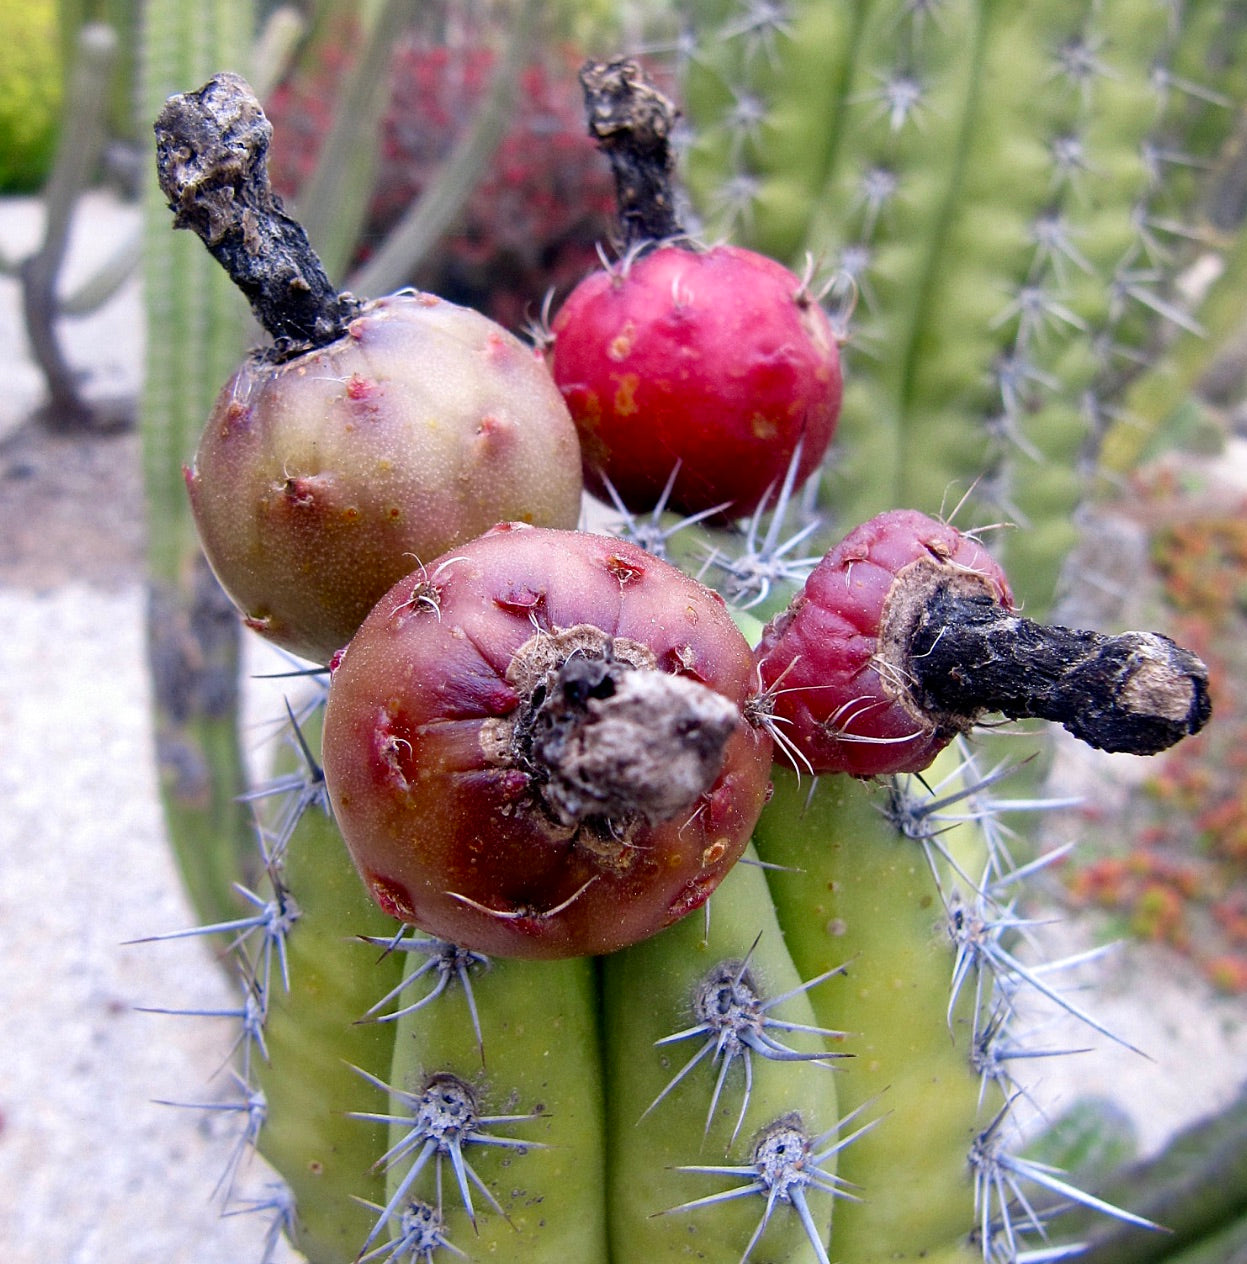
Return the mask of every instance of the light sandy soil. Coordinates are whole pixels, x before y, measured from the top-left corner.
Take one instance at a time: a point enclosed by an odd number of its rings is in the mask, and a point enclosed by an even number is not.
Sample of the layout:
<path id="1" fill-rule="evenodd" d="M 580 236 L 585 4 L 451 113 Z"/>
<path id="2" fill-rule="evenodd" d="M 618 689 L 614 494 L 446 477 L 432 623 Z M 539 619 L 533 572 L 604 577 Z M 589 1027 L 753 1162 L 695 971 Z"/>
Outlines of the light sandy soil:
<path id="1" fill-rule="evenodd" d="M 40 397 L 38 376 L 26 361 L 12 283 L 0 282 L 0 329 L 6 397 L 0 403 L 0 510 L 0 625 L 5 649 L 0 694 L 0 1044 L 7 1051 L 0 1083 L 0 1236 L 5 1264 L 259 1264 L 265 1225 L 259 1216 L 222 1217 L 213 1190 L 233 1151 L 237 1120 L 227 1112 L 176 1109 L 154 1099 L 221 1103 L 233 1092 L 223 1066 L 232 1037 L 226 1021 L 141 1013 L 137 1007 L 222 1008 L 236 1003 L 198 940 L 127 945 L 129 940 L 193 925 L 166 849 L 156 797 L 143 651 L 142 522 L 135 437 L 59 440 L 15 430 Z M 1175 1128 L 1224 1104 L 1247 1073 L 1247 1009 L 1216 995 L 1180 960 L 1159 951 L 1125 944 L 1095 970 L 1095 991 L 1078 999 L 1146 1058 L 1081 1031 L 1044 1030 L 1051 1043 L 1095 1044 L 1095 1052 L 1043 1064 L 1034 1074 L 1034 1095 L 1054 1115 L 1085 1092 L 1107 1096 L 1130 1113 L 1146 1150 L 1156 1149 Z M 104 312 L 71 328 L 73 354 L 95 373 L 93 389 L 136 388 L 142 330 L 133 286 Z M 1090 761 L 1070 755 L 1059 765 L 1064 786 L 1129 794 L 1138 769 L 1127 756 Z M 83 215 L 79 265 L 122 233 L 133 213 L 101 197 Z M 18 256 L 34 242 L 38 219 L 30 203 L 0 203 L 0 247 Z M 1094 922 L 1046 929 L 1060 954 L 1095 941 Z M 254 1162 L 240 1174 L 239 1191 L 261 1196 L 266 1173 Z"/>

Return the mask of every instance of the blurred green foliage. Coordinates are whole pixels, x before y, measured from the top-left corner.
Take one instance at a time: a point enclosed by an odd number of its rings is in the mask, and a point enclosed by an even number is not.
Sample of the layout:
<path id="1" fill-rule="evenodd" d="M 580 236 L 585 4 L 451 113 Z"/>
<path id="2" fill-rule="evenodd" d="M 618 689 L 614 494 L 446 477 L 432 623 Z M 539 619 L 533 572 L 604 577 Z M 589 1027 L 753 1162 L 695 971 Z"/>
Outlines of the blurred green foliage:
<path id="1" fill-rule="evenodd" d="M 56 0 L 0 0 L 0 194 L 27 193 L 39 189 L 50 167 L 58 135 L 58 119 L 63 93 L 63 60 Z"/>

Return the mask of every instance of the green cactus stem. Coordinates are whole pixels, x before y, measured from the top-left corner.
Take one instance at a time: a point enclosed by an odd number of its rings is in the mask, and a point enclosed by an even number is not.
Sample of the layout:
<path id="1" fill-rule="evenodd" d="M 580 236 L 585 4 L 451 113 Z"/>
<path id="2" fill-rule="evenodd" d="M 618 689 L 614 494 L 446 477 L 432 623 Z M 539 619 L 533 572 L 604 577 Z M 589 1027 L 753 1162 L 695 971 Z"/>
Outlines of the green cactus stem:
<path id="1" fill-rule="evenodd" d="M 851 1032 L 852 1067 L 840 1079 L 841 1102 L 847 1111 L 867 1106 L 883 1117 L 881 1125 L 844 1152 L 840 1172 L 864 1198 L 838 1207 L 834 1243 L 835 1258 L 848 1261 L 909 1257 L 967 1234 L 976 1216 L 967 1156 L 976 1135 L 999 1106 L 998 1092 L 986 1092 L 970 1066 L 970 1051 L 978 1021 L 973 986 L 963 987 L 952 1006 L 948 1003 L 955 956 L 946 927 L 945 901 L 966 884 L 960 874 L 981 875 L 988 860 L 980 832 L 962 825 L 924 842 L 906 834 L 881 810 L 876 788 L 846 777 L 821 778 L 813 788 L 777 768 L 774 794 L 755 837 L 761 858 L 774 866 L 766 875 L 789 951 L 803 977 L 843 963 L 843 984 L 810 995 L 819 1022 Z M 956 758 L 947 754 L 931 773 L 937 784 Z"/>
<path id="2" fill-rule="evenodd" d="M 649 941 L 602 960 L 602 980 L 610 1158 L 611 1259 L 619 1264 L 692 1258 L 736 1260 L 753 1240 L 767 1210 L 765 1194 L 680 1209 L 747 1180 L 674 1175 L 681 1165 L 748 1164 L 757 1137 L 772 1123 L 796 1113 L 810 1137 L 836 1129 L 840 1118 L 836 1065 L 854 1046 L 838 1032 L 820 1032 L 809 994 L 839 991 L 844 980 L 800 975 L 790 958 L 767 891 L 765 875 L 751 849 L 712 896 L 707 917 L 695 913 Z M 814 1262 L 832 1232 L 836 1158 L 822 1164 L 827 1179 L 808 1190 L 808 1214 L 816 1227 L 817 1245 L 811 1241 L 796 1207 L 780 1203 L 756 1244 L 759 1258 Z M 739 1041 L 750 1030 L 742 1023 L 716 1026 L 740 1009 L 742 997 L 783 1002 L 755 1014 L 750 1044 Z M 708 1022 L 711 1029 L 677 1043 L 671 1036 Z M 700 1062 L 687 1067 L 700 1048 Z"/>
<path id="3" fill-rule="evenodd" d="M 279 945 L 289 982 L 275 969 L 251 968 L 263 1013 L 263 1055 L 251 1057 L 255 1086 L 262 1095 L 264 1118 L 257 1137 L 259 1151 L 281 1173 L 294 1198 L 293 1238 L 311 1264 L 341 1264 L 354 1258 L 371 1225 L 371 1213 L 357 1199 L 383 1200 L 386 1177 L 372 1166 L 385 1148 L 386 1127 L 352 1120 L 348 1114 L 369 1104 L 369 1093 L 358 1071 L 386 1077 L 394 1055 L 395 1027 L 390 1023 L 361 1022 L 370 1003 L 399 983 L 404 961 L 362 940 L 367 936 L 390 938 L 395 924 L 379 911 L 364 891 L 328 812 L 314 806 L 305 811 L 287 838 L 279 836 L 269 851 L 266 875 L 267 895 L 285 905 L 290 924 Z M 309 723 L 304 738 L 316 748 L 319 726 Z"/>
<path id="4" fill-rule="evenodd" d="M 491 1130 L 517 1144 L 488 1145 L 489 1128 L 480 1145 L 467 1145 L 463 1156 L 485 1189 L 469 1187 L 471 1214 L 464 1204 L 448 1154 L 434 1154 L 417 1183 L 407 1184 L 410 1162 L 394 1162 L 387 1175 L 387 1200 L 402 1194 L 395 1216 L 412 1197 L 435 1202 L 440 1181 L 446 1239 L 472 1261 L 508 1260 L 518 1264 L 543 1264 L 551 1260 L 607 1260 L 605 1191 L 607 1183 L 605 1112 L 592 960 L 583 958 L 556 962 L 494 960 L 471 980 L 478 1031 L 465 1014 L 461 996 L 448 997 L 397 1022 L 395 1053 L 387 1084 L 415 1093 L 435 1075 L 452 1075 L 468 1087 L 481 1114 L 517 1117 Z M 390 1147 L 414 1146 L 412 1119 L 392 1102 L 388 1108 L 399 1117 L 390 1126 Z"/>
<path id="5" fill-rule="evenodd" d="M 144 127 L 136 112 L 137 76 L 142 15 L 140 6 L 129 0 L 56 0 L 62 60 L 66 68 L 72 68 L 75 49 L 84 28 L 90 25 L 102 25 L 111 29 L 117 41 L 117 50 L 103 105 L 103 121 L 109 137 L 128 145 L 145 142 Z"/>
<path id="6" fill-rule="evenodd" d="M 1170 1264 L 1240 1264 L 1247 1259 L 1247 1216 L 1243 1216 L 1204 1239 L 1170 1256 Z"/>
<path id="7" fill-rule="evenodd" d="M 183 469 L 218 390 L 243 352 L 248 328 L 246 309 L 224 275 L 199 244 L 169 231 L 168 207 L 153 178 L 145 191 L 143 281 L 148 329 L 140 418 L 147 520 L 149 590 L 148 653 L 151 667 L 157 765 L 169 836 L 193 904 L 205 922 L 225 921 L 241 910 L 231 882 L 250 876 L 256 864 L 251 814 L 239 798 L 247 786 L 238 725 L 240 629 L 201 556 L 186 497 Z M 187 6 L 175 0 L 157 0 L 146 7 L 140 71 L 144 117 L 153 120 L 167 97 L 185 82 L 200 82 L 218 64 L 243 64 L 254 15 L 249 0 L 216 0 L 211 4 Z"/>

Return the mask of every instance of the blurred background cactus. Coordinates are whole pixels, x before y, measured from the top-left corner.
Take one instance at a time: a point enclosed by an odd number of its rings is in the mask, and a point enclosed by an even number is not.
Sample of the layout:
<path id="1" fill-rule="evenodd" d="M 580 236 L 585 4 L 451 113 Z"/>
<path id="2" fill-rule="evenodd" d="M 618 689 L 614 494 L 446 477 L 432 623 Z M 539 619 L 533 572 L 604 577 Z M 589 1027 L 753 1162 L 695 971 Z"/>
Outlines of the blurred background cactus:
<path id="1" fill-rule="evenodd" d="M 1106 501 L 1140 485 L 1140 463 L 1192 436 L 1218 450 L 1233 438 L 1226 401 L 1241 398 L 1246 251 L 1247 15 L 1219 0 L 1046 0 L 1018 6 L 987 0 L 715 0 L 611 6 L 528 0 L 196 5 L 153 0 L 111 19 L 137 88 L 140 147 L 163 100 L 228 67 L 251 77 L 275 120 L 274 174 L 338 282 L 370 294 L 415 283 L 521 328 L 593 265 L 612 224 L 609 173 L 585 134 L 575 69 L 583 57 L 635 52 L 684 107 L 681 166 L 690 227 L 761 249 L 811 275 L 845 335 L 846 403 L 832 457 L 818 485 L 765 534 L 687 532 L 671 546 L 743 605 L 732 562 L 743 546 L 777 575 L 771 605 L 782 605 L 803 571 L 775 551 L 812 521 L 799 553 L 812 558 L 859 520 L 893 505 L 957 514 L 958 526 L 1017 525 L 991 535 L 1029 612 L 1091 608 L 1089 595 L 1120 580 L 1084 547 Z M 252 780 L 239 729 L 241 641 L 237 620 L 200 559 L 181 474 L 216 392 L 257 331 L 200 243 L 175 233 L 145 157 L 143 274 L 151 338 L 140 411 L 149 520 L 150 647 L 158 750 L 169 835 L 199 917 L 239 984 L 241 1141 L 271 1156 L 287 1186 L 255 1204 L 316 1263 L 457 1258 L 667 1258 L 827 1260 L 902 1258 L 1050 1260 L 1095 1237 L 1088 1259 L 1211 1259 L 1247 1222 L 1247 1172 L 1223 1165 L 1211 1208 L 1192 1193 L 1191 1168 L 1223 1156 L 1247 1105 L 1181 1140 L 1188 1163 L 1156 1161 L 1143 1207 L 1128 1176 L 1107 1191 L 1091 1228 L 1052 1219 L 1077 1198 L 1049 1163 L 1096 1190 L 1108 1169 L 1053 1132 L 1034 1160 L 996 1115 L 1019 1091 L 1012 1070 L 1041 1048 L 996 1022 L 1026 975 L 1013 967 L 1026 914 L 1022 880 L 1066 863 L 1042 861 L 1036 817 L 1011 801 L 982 750 L 921 783 L 800 782 L 782 773 L 757 841 L 773 871 L 741 870 L 723 905 L 775 904 L 721 951 L 740 962 L 762 929 L 765 978 L 787 997 L 797 1052 L 857 1053 L 843 1072 L 758 1051 L 746 1125 L 733 1134 L 747 1057 L 711 1057 L 671 1088 L 694 1046 L 658 1062 L 651 1042 L 690 1027 L 688 985 L 723 925 L 714 917 L 609 960 L 536 973 L 391 945 L 321 811 L 312 688 L 293 685 L 287 761 L 268 783 Z M 1158 843 L 1074 879 L 1079 898 L 1120 909 L 1140 933 L 1177 942 L 1183 915 L 1226 936 L 1204 954 L 1228 987 L 1245 986 L 1239 777 L 1219 782 L 1212 734 L 1160 764 L 1153 798 L 1174 813 L 1149 827 L 1176 835 L 1194 818 L 1208 847 L 1192 880 Z M 508 1145 L 475 1144 L 468 1165 L 512 1216 L 508 1226 L 461 1172 L 462 1155 L 429 1144 L 421 1197 L 446 1199 L 421 1222 L 392 1147 L 412 1156 L 410 1100 L 440 1061 L 484 1091 L 477 1134 L 553 1148 L 532 1189 Z M 1207 549 L 1215 575 L 1237 547 L 1231 513 L 1213 543 L 1147 521 L 1174 603 L 1188 600 Z M 812 1176 L 761 1179 L 755 1133 L 800 1109 Z M 401 1021 L 354 1025 L 407 978 Z M 1075 1009 L 1050 962 L 1031 999 Z M 1108 1243 L 1115 1205 L 1131 1209 L 1130 1246 Z M 544 1199 L 558 1234 L 542 1239 L 531 1199 Z M 1211 630 L 1196 646 L 1220 670 L 1222 644 Z M 670 1012 L 635 1014 L 649 994 L 669 996 Z M 237 1210 L 244 1162 L 220 1186 Z M 853 979 L 814 982 L 853 957 Z M 1146 1216 L 1178 1230 L 1161 1236 L 1137 1223 Z M 1044 749 L 1034 733 L 1008 751 Z M 588 1034 L 610 1032 L 604 1059 Z"/>
<path id="2" fill-rule="evenodd" d="M 3 81 L 13 108 L 5 160 L 14 166 L 1 178 L 9 192 L 39 190 L 44 208 L 42 240 L 33 253 L 21 260 L 0 260 L 2 269 L 16 274 L 21 285 L 23 317 L 32 354 L 42 372 L 49 396 L 37 418 L 54 431 L 105 429 L 129 422 L 131 401 L 86 401 L 79 377 L 63 347 L 63 322 L 98 311 L 115 294 L 137 265 L 142 244 L 135 233 L 94 274 L 71 290 L 65 289 L 63 267 L 82 194 L 102 181 L 111 147 L 133 123 L 132 110 L 119 89 L 129 85 L 120 78 L 124 62 L 122 31 L 109 21 L 91 21 L 70 6 L 13 6 L 5 16 L 6 45 L 15 64 L 5 69 Z"/>
<path id="3" fill-rule="evenodd" d="M 378 257 L 386 274 L 381 284 L 411 283 L 478 309 L 517 330 L 531 317 L 535 296 L 566 289 L 596 262 L 595 245 L 610 234 L 614 187 L 586 131 L 576 73 L 582 54 L 557 30 L 509 44 L 510 77 L 517 78 L 506 115 L 490 123 L 493 157 L 480 164 L 433 251 L 404 267 L 391 265 L 379 251 L 410 209 L 432 188 L 457 143 L 497 86 L 504 53 L 497 38 L 501 19 L 468 21 L 450 11 L 438 21 L 408 27 L 390 52 L 389 91 L 380 122 L 380 144 L 369 202 L 345 272 L 362 292 L 374 292 Z M 343 81 L 361 54 L 358 16 L 346 10 L 327 13 L 325 33 L 311 44 L 265 107 L 275 128 L 273 173 L 274 185 L 297 209 L 317 198 L 313 173 L 335 119 Z"/>

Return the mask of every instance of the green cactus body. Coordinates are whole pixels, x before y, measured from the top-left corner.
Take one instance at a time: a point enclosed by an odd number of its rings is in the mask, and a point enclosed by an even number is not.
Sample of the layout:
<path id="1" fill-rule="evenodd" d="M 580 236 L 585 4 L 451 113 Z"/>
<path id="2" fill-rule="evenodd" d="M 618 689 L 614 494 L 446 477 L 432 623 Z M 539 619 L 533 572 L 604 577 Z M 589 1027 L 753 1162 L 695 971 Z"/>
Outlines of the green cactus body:
<path id="1" fill-rule="evenodd" d="M 1196 312 L 1200 331 L 1183 331 L 1161 363 L 1128 386 L 1120 410 L 1109 422 L 1102 453 L 1101 472 L 1108 479 L 1119 478 L 1137 466 L 1140 460 L 1155 455 L 1169 441 L 1167 425 L 1195 402 L 1197 382 L 1207 367 L 1232 346 L 1241 329 L 1242 295 L 1247 287 L 1247 235 L 1239 233 L 1224 256 L 1224 268 Z"/>
<path id="2" fill-rule="evenodd" d="M 1115 369 L 1110 348 L 1143 345 L 1150 320 L 1144 302 L 1124 303 L 1125 277 L 1131 270 L 1144 274 L 1148 265 L 1140 259 L 1136 211 L 1148 191 L 1143 149 L 1156 118 L 1157 102 L 1150 80 L 1154 59 L 1165 56 L 1167 16 L 1158 8 L 1120 5 L 1079 17 L 1077 30 L 1062 47 L 1061 74 L 1048 84 L 1049 99 L 1057 90 L 1068 103 L 1066 116 L 1055 110 L 1048 142 L 1051 200 L 1035 222 L 1047 230 L 1051 244 L 1034 253 L 1025 282 L 1039 288 L 1050 311 L 1033 327 L 1021 313 L 1012 325 L 1015 404 L 1004 408 L 1003 425 L 1017 455 L 1001 467 L 998 495 L 1018 522 L 1037 529 L 1011 533 L 1002 546 L 1012 572 L 1024 577 L 1023 598 L 1045 609 L 1057 590 L 1060 564 L 1077 539 L 1073 513 L 1088 489 L 1079 463 L 1097 441 L 1098 415 Z"/>
<path id="3" fill-rule="evenodd" d="M 472 1190 L 475 1228 L 462 1204 L 448 1161 L 440 1175 L 447 1241 L 472 1261 L 504 1260 L 516 1264 L 544 1264 L 545 1260 L 607 1260 L 605 1205 L 606 1172 L 602 1069 L 598 1043 L 593 961 L 583 958 L 555 962 L 496 959 L 471 980 L 482 1044 L 460 995 L 442 997 L 429 1007 L 399 1020 L 389 1085 L 415 1091 L 432 1075 L 448 1071 L 470 1085 L 482 1115 L 524 1116 L 484 1131 L 520 1142 L 522 1147 L 467 1144 L 462 1153 L 505 1213 L 500 1216 L 477 1189 Z M 412 1185 L 411 1193 L 429 1201 L 437 1200 L 434 1160 Z M 388 1173 L 387 1195 L 392 1199 L 406 1177 L 410 1164 L 396 1162 Z M 389 1144 L 401 1145 L 411 1133 L 408 1121 L 391 1124 Z"/>
<path id="4" fill-rule="evenodd" d="M 681 1259 L 748 1264 L 1017 1261 L 1044 1229 L 1010 1198 L 1027 1169 L 991 1148 L 1012 1080 L 983 1053 L 1020 972 L 1001 947 L 1007 986 L 983 976 L 980 951 L 1011 918 L 1013 874 L 987 819 L 972 796 L 988 781 L 952 751 L 921 781 L 869 784 L 833 775 L 811 784 L 780 768 L 754 840 L 766 868 L 740 863 L 713 895 L 708 923 L 695 913 L 648 941 L 602 960 L 470 962 L 465 978 L 429 974 L 430 957 L 372 906 L 332 823 L 314 807 L 264 831 L 265 898 L 292 901 L 272 959 L 247 951 L 242 990 L 259 1008 L 241 1057 L 260 1149 L 284 1176 L 297 1206 L 297 1243 L 313 1264 L 430 1264 L 450 1259 L 637 1264 Z M 1082 468 L 1119 403 L 1157 421 L 1174 406 L 1200 362 L 1191 321 L 1169 302 L 1168 280 L 1188 253 L 1185 237 L 1148 221 L 1180 221 L 1204 187 L 1191 168 L 1157 184 L 1145 144 L 1171 143 L 1182 156 L 1217 156 L 1231 135 L 1246 68 L 1247 26 L 1214 0 L 1177 7 L 1120 0 L 865 0 L 861 2 L 700 0 L 688 7 L 698 43 L 680 89 L 693 132 L 687 178 L 709 224 L 800 268 L 803 251 L 852 276 L 858 294 L 838 451 L 824 475 L 824 501 L 847 524 L 898 504 L 940 513 L 980 478 L 974 521 L 1014 517 L 1028 526 L 1002 543 L 1028 613 L 1051 598 L 1085 487 Z M 166 209 L 154 206 L 148 270 L 150 327 L 175 330 L 150 365 L 143 442 L 153 522 L 151 569 L 175 639 L 193 548 L 180 464 L 238 350 L 237 303 L 198 246 L 168 233 Z M 185 735 L 199 777 L 168 799 L 171 830 L 196 905 L 219 922 L 237 913 L 230 880 L 256 868 L 250 817 L 239 810 L 236 716 L 223 706 Z M 696 990 L 723 961 L 741 962 L 771 1007 L 757 1021 L 772 1043 L 728 1062 L 718 1028 L 697 1031 Z M 146 33 L 148 106 L 219 68 L 188 65 L 208 38 L 183 7 L 155 3 Z M 1228 266 L 1200 313 L 1221 344 L 1234 322 L 1246 254 L 1220 204 L 1207 212 Z M 417 1105 L 448 1076 L 477 1120 L 454 1146 L 415 1129 Z M 789 1186 L 763 1180 L 759 1146 L 777 1123 L 811 1144 Z M 670 543 L 689 571 L 740 546 L 730 532 L 695 530 Z M 1138 363 L 1165 323 L 1181 330 L 1174 356 L 1145 374 Z M 218 0 L 202 20 L 241 30 L 250 8 Z M 164 721 L 182 721 L 175 694 L 158 678 Z M 301 803 L 315 804 L 319 772 L 310 761 Z M 790 571 L 756 609 L 782 605 Z M 973 801 L 942 819 L 940 802 L 960 793 Z M 166 766 L 184 749 L 161 733 Z"/>
<path id="5" fill-rule="evenodd" d="M 247 871 L 254 854 L 250 813 L 237 799 L 246 785 L 236 714 L 240 629 L 232 616 L 222 620 L 215 585 L 203 561 L 185 493 L 183 470 L 215 395 L 242 353 L 248 327 L 245 302 L 197 241 L 170 229 L 169 212 L 153 174 L 144 190 L 145 240 L 143 274 L 147 327 L 166 336 L 147 340 L 140 417 L 147 516 L 147 558 L 149 578 L 148 650 L 153 682 L 157 762 L 170 838 L 191 903 L 207 922 L 238 916 L 240 907 L 230 882 Z M 242 64 L 255 17 L 250 0 L 216 0 L 211 4 L 188 6 L 175 1 L 145 5 L 140 78 L 145 133 L 168 95 L 211 74 L 218 64 Z"/>
<path id="6" fill-rule="evenodd" d="M 363 890 L 333 821 L 316 806 L 304 812 L 271 868 L 274 899 L 292 900 L 293 923 L 283 941 L 289 976 L 287 991 L 276 960 L 257 979 L 266 1010 L 263 1029 L 265 1058 L 252 1051 L 253 1071 L 266 1106 L 257 1148 L 283 1176 L 294 1197 L 297 1214 L 294 1239 L 312 1264 L 336 1264 L 353 1259 L 368 1231 L 370 1216 L 354 1199 L 382 1197 L 385 1177 L 371 1168 L 385 1148 L 386 1128 L 352 1120 L 349 1112 L 367 1107 L 371 1094 L 354 1067 L 388 1076 L 396 1038 L 393 1025 L 359 1022 L 370 1004 L 399 982 L 403 962 L 351 936 L 392 936 L 396 923 L 381 913 Z"/>
<path id="7" fill-rule="evenodd" d="M 784 35 L 763 25 L 750 31 L 742 8 L 720 1 L 697 6 L 698 34 L 721 29 L 737 33 L 724 40 L 702 40 L 696 57 L 686 66 L 680 92 L 696 125 L 685 168 L 690 193 L 710 217 L 713 229 L 731 228 L 735 237 L 778 260 L 798 260 L 808 232 L 808 218 L 837 147 L 838 103 L 851 68 L 866 5 L 802 4 L 783 22 Z"/>
<path id="8" fill-rule="evenodd" d="M 771 999 L 796 990 L 813 975 L 799 975 L 790 958 L 769 897 L 765 875 L 750 850 L 711 897 L 708 921 L 696 912 L 653 939 L 602 960 L 602 988 L 610 1145 L 611 1261 L 616 1264 L 683 1259 L 738 1260 L 761 1221 L 766 1198 L 754 1196 L 685 1211 L 672 1208 L 748 1182 L 749 1178 L 674 1173 L 681 1165 L 748 1164 L 754 1138 L 763 1127 L 795 1111 L 812 1138 L 836 1126 L 838 1073 L 817 1061 L 777 1061 L 752 1053 L 747 1108 L 744 1113 L 745 1069 L 738 1053 L 715 1102 L 715 1084 L 724 1062 L 708 1054 L 671 1088 L 681 1069 L 714 1033 L 657 1047 L 655 1043 L 698 1024 L 693 996 L 709 971 L 723 962 L 744 963 L 763 996 Z M 750 1258 L 801 1264 L 818 1259 L 794 1207 L 780 1205 Z M 808 1053 L 845 1053 L 850 1046 L 809 1033 L 775 1030 L 774 1037 L 789 1048 Z M 807 992 L 798 991 L 769 1012 L 777 1019 L 810 1026 L 818 1024 Z M 833 1219 L 830 1197 L 816 1188 L 807 1195 L 810 1212 L 824 1240 Z M 810 991 L 836 993 L 844 981 L 830 978 Z"/>
<path id="9" fill-rule="evenodd" d="M 923 1251 L 965 1235 L 974 1220 L 974 1196 L 967 1156 L 976 1136 L 1000 1106 L 989 1092 L 980 1107 L 981 1084 L 968 1063 L 974 987 L 968 983 L 950 1015 L 949 995 L 954 959 L 948 936 L 944 900 L 966 885 L 934 849 L 952 854 L 965 874 L 981 873 L 985 858 L 982 835 L 965 824 L 940 834 L 929 855 L 940 876 L 942 896 L 920 842 L 899 832 L 882 811 L 881 787 L 840 776 L 820 779 L 814 789 L 777 769 L 775 794 L 755 835 L 760 856 L 775 866 L 766 873 L 789 950 L 803 976 L 845 963 L 843 986 L 822 988 L 810 996 L 819 1021 L 850 1033 L 847 1047 L 857 1055 L 839 1082 L 841 1101 L 848 1110 L 865 1106 L 881 1118 L 880 1125 L 845 1151 L 840 1172 L 863 1197 L 838 1208 L 832 1249 L 841 1261 L 920 1258 Z M 946 754 L 931 772 L 936 780 L 950 771 Z"/>
<path id="10" fill-rule="evenodd" d="M 1169 1264 L 1238 1264 L 1247 1259 L 1247 1215 L 1243 1215 L 1219 1230 L 1204 1240 L 1169 1257 Z"/>

